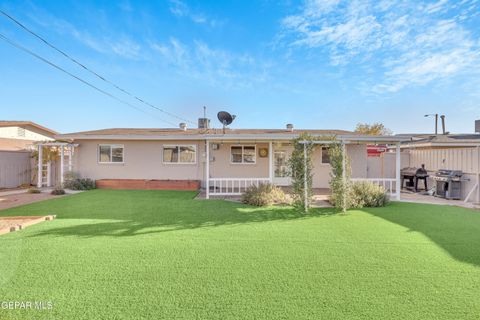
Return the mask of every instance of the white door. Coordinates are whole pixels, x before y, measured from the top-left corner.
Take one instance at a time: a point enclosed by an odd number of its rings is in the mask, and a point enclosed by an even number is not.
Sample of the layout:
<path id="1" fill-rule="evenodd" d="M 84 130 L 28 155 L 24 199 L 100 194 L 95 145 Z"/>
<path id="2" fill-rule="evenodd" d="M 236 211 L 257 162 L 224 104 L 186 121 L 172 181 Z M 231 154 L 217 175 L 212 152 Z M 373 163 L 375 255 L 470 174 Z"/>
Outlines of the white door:
<path id="1" fill-rule="evenodd" d="M 287 152 L 283 150 L 274 150 L 273 165 L 274 173 L 273 182 L 275 185 L 284 186 L 289 186 L 291 183 L 291 179 L 289 175 L 289 170 L 287 160 Z"/>

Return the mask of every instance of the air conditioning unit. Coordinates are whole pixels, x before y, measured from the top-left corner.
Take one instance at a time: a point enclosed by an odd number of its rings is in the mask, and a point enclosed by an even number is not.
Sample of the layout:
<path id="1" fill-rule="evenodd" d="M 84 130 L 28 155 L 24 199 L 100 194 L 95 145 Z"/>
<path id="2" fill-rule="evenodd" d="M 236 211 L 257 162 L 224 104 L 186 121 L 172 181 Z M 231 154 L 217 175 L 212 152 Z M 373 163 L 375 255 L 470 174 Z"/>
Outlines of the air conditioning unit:
<path id="1" fill-rule="evenodd" d="M 475 123 L 475 133 L 480 133 L 480 120 L 476 120 Z"/>
<path id="2" fill-rule="evenodd" d="M 211 146 L 212 150 L 219 150 L 220 148 L 220 144 L 216 143 L 213 143 Z"/>

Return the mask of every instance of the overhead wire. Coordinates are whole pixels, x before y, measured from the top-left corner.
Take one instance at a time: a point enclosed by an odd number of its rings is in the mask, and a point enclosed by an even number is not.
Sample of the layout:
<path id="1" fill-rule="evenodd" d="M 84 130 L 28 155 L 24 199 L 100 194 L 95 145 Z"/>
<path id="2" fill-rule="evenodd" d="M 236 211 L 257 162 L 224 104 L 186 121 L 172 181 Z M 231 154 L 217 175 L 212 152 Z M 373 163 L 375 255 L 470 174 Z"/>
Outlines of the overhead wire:
<path id="1" fill-rule="evenodd" d="M 1 14 L 13 22 L 21 28 L 35 37 L 45 44 L 85 70 L 92 74 L 101 80 L 107 83 L 123 93 L 129 96 L 143 104 L 176 119 L 196 125 L 195 122 L 189 120 L 185 118 L 179 116 L 162 108 L 158 107 L 151 103 L 147 101 L 119 86 L 105 77 L 101 75 L 76 59 L 47 40 L 26 26 L 21 22 L 0 8 L 0 14 Z"/>
<path id="2" fill-rule="evenodd" d="M 171 125 L 176 126 L 176 124 L 167 120 L 157 117 L 134 105 L 100 88 L 76 75 L 43 57 L 23 46 L 10 39 L 4 35 L 0 33 L 0 38 L 12 46 L 31 55 L 41 61 L 62 72 L 79 81 L 97 91 L 121 103 L 146 114 Z"/>

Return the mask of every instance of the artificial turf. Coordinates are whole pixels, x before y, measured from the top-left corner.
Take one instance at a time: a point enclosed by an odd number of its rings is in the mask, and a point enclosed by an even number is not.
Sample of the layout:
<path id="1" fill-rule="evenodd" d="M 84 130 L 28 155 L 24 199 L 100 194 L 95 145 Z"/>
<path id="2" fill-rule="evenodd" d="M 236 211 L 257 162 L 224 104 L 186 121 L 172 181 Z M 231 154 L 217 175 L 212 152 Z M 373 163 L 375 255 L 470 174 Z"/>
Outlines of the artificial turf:
<path id="1" fill-rule="evenodd" d="M 480 313 L 480 212 L 455 207 L 394 203 L 385 208 L 353 210 L 344 215 L 337 214 L 331 209 L 315 209 L 307 216 L 287 207 L 255 208 L 220 200 L 193 200 L 193 192 L 96 190 L 2 211 L 0 216 L 57 214 L 57 220 L 32 226 L 22 231 L 0 236 L 0 303 L 12 301 L 32 301 L 53 302 L 53 308 L 44 310 L 28 309 L 10 310 L 0 307 L 0 319 L 378 319 L 479 319 Z"/>

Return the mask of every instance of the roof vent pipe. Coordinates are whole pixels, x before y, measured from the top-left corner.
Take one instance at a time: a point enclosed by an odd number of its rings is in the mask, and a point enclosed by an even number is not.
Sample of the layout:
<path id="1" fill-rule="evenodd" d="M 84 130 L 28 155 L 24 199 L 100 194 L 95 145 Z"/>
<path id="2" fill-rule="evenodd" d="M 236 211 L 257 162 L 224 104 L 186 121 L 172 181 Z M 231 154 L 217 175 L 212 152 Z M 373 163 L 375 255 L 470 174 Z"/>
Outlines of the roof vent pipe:
<path id="1" fill-rule="evenodd" d="M 293 124 L 287 124 L 286 127 L 287 130 L 291 132 L 293 132 L 294 128 Z"/>
<path id="2" fill-rule="evenodd" d="M 180 123 L 179 126 L 180 129 L 184 131 L 188 130 L 187 129 L 187 124 L 185 123 Z"/>
<path id="3" fill-rule="evenodd" d="M 442 126 L 442 134 L 444 135 L 446 134 L 445 123 L 445 115 L 441 115 L 440 118 L 441 118 Z"/>

